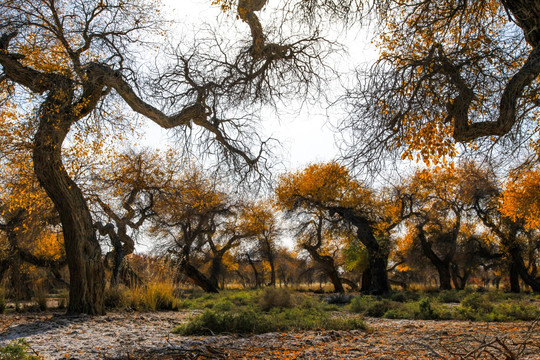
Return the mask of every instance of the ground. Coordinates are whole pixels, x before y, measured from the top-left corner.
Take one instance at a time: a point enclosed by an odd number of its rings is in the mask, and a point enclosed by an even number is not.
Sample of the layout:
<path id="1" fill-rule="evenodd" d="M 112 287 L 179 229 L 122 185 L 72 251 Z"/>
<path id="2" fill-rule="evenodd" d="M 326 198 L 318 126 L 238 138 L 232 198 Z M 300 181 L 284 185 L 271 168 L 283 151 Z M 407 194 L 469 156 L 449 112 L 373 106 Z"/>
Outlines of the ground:
<path id="1" fill-rule="evenodd" d="M 200 359 L 433 359 L 440 358 L 459 359 L 474 350 L 467 359 L 492 358 L 484 351 L 481 355 L 480 350 L 489 350 L 496 355 L 495 359 L 504 359 L 502 351 L 510 351 L 520 359 L 540 359 L 540 332 L 537 327 L 529 332 L 532 322 L 490 323 L 451 321 L 396 320 L 365 318 L 372 331 L 319 331 L 265 334 L 249 336 L 241 336 L 232 334 L 200 337 L 186 337 L 172 334 L 171 330 L 198 311 L 181 311 L 177 312 L 113 312 L 103 316 L 66 316 L 59 312 L 51 312 L 31 314 L 9 314 L 0 316 L 0 345 L 4 345 L 17 338 L 25 338 L 33 351 L 46 359 Z M 516 344 L 526 342 L 528 346 L 522 347 Z M 524 347 L 523 354 L 517 354 Z"/>

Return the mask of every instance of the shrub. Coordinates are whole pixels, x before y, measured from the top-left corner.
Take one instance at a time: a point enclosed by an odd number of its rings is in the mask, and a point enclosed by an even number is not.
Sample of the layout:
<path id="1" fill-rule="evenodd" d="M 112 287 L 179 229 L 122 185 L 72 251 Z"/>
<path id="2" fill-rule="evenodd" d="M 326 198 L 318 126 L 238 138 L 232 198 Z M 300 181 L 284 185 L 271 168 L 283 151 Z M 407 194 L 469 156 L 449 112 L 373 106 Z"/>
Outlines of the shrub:
<path id="1" fill-rule="evenodd" d="M 104 305 L 108 308 L 122 308 L 127 305 L 128 301 L 126 294 L 120 287 L 109 287 L 105 289 L 104 296 Z"/>
<path id="2" fill-rule="evenodd" d="M 40 360 L 39 356 L 29 355 L 28 352 L 30 348 L 24 339 L 19 339 L 3 347 L 0 347 L 0 360 Z"/>
<path id="3" fill-rule="evenodd" d="M 405 302 L 416 301 L 419 299 L 419 295 L 417 292 L 403 291 L 396 291 L 398 292 L 393 292 L 390 297 L 392 301 L 404 303 Z"/>
<path id="4" fill-rule="evenodd" d="M 40 311 L 46 311 L 48 306 L 47 305 L 47 296 L 48 296 L 47 292 L 45 288 L 42 284 L 37 284 L 35 287 L 34 292 L 34 296 L 37 306 Z"/>
<path id="5" fill-rule="evenodd" d="M 178 310 L 178 303 L 177 299 L 173 296 L 173 288 L 172 284 L 166 283 L 157 283 L 155 284 L 150 284 L 145 287 L 141 293 L 141 297 L 139 299 L 139 306 L 138 308 L 146 310 Z"/>
<path id="6" fill-rule="evenodd" d="M 344 305 L 350 303 L 353 297 L 350 295 L 342 293 L 338 293 L 327 296 L 324 301 L 328 304 Z"/>
<path id="7" fill-rule="evenodd" d="M 247 306 L 241 309 L 229 311 L 223 311 L 207 310 L 202 314 L 193 318 L 186 323 L 176 328 L 173 332 L 184 335 L 211 335 L 219 333 L 238 333 L 247 334 L 279 331 L 300 330 L 336 330 L 369 329 L 364 321 L 358 317 L 343 319 L 331 317 L 329 314 L 319 309 L 297 308 L 281 308 L 275 307 L 267 312 L 258 312 L 252 307 Z"/>
<path id="8" fill-rule="evenodd" d="M 461 307 L 468 308 L 476 312 L 487 313 L 491 312 L 493 308 L 493 305 L 487 296 L 483 295 L 479 293 L 471 293 L 464 298 L 461 302 Z"/>
<path id="9" fill-rule="evenodd" d="M 293 300 L 290 291 L 285 289 L 269 287 L 264 290 L 260 297 L 259 303 L 263 311 L 268 311 L 273 308 L 290 308 L 294 306 Z"/>
<path id="10" fill-rule="evenodd" d="M 439 318 L 437 312 L 433 309 L 431 301 L 429 298 L 425 297 L 419 301 L 419 316 L 421 319 L 430 320 L 434 320 Z"/>
<path id="11" fill-rule="evenodd" d="M 408 312 L 402 308 L 393 308 L 395 309 L 391 309 L 386 312 L 385 313 L 383 317 L 385 318 L 392 319 L 409 319 L 413 317 L 411 313 Z"/>
<path id="12" fill-rule="evenodd" d="M 459 303 L 463 298 L 463 292 L 459 293 L 458 291 L 452 290 L 444 290 L 439 293 L 438 298 L 441 303 Z"/>
<path id="13" fill-rule="evenodd" d="M 367 309 L 369 307 L 370 303 L 374 298 L 370 296 L 361 296 L 353 298 L 349 306 L 350 310 L 351 311 L 357 313 L 364 313 Z"/>
<path id="14" fill-rule="evenodd" d="M 366 310 L 365 315 L 372 317 L 381 317 L 389 310 L 393 308 L 392 302 L 391 301 L 387 299 L 383 299 L 383 300 L 376 301 L 370 304 Z"/>

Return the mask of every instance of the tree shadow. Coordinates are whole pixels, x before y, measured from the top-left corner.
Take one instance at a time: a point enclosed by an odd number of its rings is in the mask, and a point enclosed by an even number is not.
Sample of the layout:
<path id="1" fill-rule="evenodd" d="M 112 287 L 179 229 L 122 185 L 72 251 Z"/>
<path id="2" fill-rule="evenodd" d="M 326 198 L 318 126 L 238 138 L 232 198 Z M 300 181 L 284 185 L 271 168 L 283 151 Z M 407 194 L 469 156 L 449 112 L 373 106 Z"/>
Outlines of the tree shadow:
<path id="1" fill-rule="evenodd" d="M 36 315 L 36 319 L 28 322 L 10 327 L 9 326 L 0 333 L 0 341 L 9 341 L 45 333 L 51 331 L 68 326 L 74 323 L 84 322 L 90 318 L 90 316 L 84 315 L 68 315 L 59 313 L 52 316 L 53 317 L 48 317 Z M 23 318 L 25 315 L 21 315 Z"/>

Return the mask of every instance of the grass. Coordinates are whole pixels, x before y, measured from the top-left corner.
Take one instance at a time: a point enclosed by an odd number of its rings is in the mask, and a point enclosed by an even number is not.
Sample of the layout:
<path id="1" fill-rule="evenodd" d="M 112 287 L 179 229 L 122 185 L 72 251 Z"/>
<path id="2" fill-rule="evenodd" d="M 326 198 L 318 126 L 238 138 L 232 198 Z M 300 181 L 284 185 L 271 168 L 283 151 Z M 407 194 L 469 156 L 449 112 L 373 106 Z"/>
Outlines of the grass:
<path id="1" fill-rule="evenodd" d="M 127 288 L 123 286 L 119 286 L 115 288 L 107 288 L 105 294 L 104 301 L 106 308 L 131 309 L 141 311 L 178 310 L 181 306 L 181 300 L 174 295 L 174 286 L 170 283 L 162 282 L 139 287 Z"/>
<path id="2" fill-rule="evenodd" d="M 28 354 L 31 350 L 30 348 L 24 339 L 19 339 L 16 341 L 14 341 L 6 346 L 0 347 L 0 360 L 40 360 L 41 358 L 37 356 Z"/>
<path id="3" fill-rule="evenodd" d="M 385 298 L 370 296 L 359 296 L 354 298 L 349 306 L 350 311 L 372 317 L 381 317 L 395 319 L 446 320 L 498 321 L 516 321 L 525 320 L 530 321 L 540 317 L 540 308 L 535 302 L 536 296 L 522 294 L 518 295 L 499 292 L 478 293 L 470 291 L 443 291 L 439 293 L 418 293 L 414 295 L 406 293 L 393 293 L 390 298 Z"/>
<path id="4" fill-rule="evenodd" d="M 333 316 L 329 308 L 321 301 L 316 301 L 305 295 L 292 293 L 286 290 L 272 288 L 261 292 L 244 292 L 235 296 L 227 294 L 205 310 L 202 314 L 194 317 L 186 323 L 175 328 L 174 332 L 183 335 L 211 335 L 222 333 L 256 334 L 270 332 L 318 330 L 351 330 L 356 329 L 369 330 L 361 316 L 351 316 L 343 318 Z"/>

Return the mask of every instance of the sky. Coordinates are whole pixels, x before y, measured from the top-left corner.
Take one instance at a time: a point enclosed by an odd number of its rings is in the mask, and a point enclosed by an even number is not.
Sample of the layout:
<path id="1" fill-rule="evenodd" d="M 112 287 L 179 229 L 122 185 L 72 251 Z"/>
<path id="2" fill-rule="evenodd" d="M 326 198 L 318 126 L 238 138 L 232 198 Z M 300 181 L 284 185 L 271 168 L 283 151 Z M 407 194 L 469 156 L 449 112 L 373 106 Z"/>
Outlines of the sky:
<path id="1" fill-rule="evenodd" d="M 323 106 L 309 105 L 300 106 L 299 102 L 293 101 L 282 104 L 278 110 L 279 119 L 273 111 L 261 111 L 261 115 L 263 129 L 259 129 L 267 136 L 272 136 L 280 141 L 282 150 L 278 155 L 287 169 L 296 169 L 313 162 L 319 162 L 331 160 L 338 156 L 338 148 L 335 142 L 335 134 L 332 130 L 332 126 L 338 119 Z M 203 23 L 215 23 L 217 18 L 223 15 L 217 6 L 211 6 L 211 0 L 185 0 L 181 1 L 169 0 L 163 0 L 167 7 L 166 13 L 177 22 L 179 27 L 185 32 L 197 29 Z M 375 60 L 376 54 L 366 34 L 357 32 L 350 31 L 344 36 L 349 56 L 341 57 L 340 65 L 345 71 L 355 62 Z M 147 137 L 142 140 L 152 146 L 165 143 L 169 137 L 169 133 L 150 123 Z M 272 4 L 278 0 L 268 0 Z"/>

